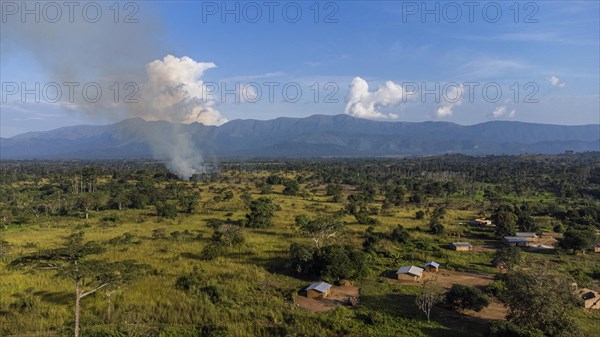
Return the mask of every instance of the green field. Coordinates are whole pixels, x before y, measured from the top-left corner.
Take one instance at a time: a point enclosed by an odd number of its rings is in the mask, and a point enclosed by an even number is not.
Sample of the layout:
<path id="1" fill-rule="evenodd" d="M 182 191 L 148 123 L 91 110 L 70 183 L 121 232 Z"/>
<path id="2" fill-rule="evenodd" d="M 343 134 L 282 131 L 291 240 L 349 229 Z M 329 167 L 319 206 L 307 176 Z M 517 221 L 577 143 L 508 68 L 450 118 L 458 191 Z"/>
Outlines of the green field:
<path id="1" fill-rule="evenodd" d="M 64 238 L 76 232 L 84 232 L 84 240 L 98 242 L 104 249 L 92 259 L 110 262 L 130 260 L 147 265 L 147 270 L 117 287 L 108 286 L 81 300 L 81 336 L 485 336 L 491 320 L 452 310 L 441 303 L 433 308 L 431 324 L 414 303 L 421 286 L 390 282 L 388 276 L 403 265 L 421 265 L 430 259 L 440 262 L 443 269 L 459 273 L 500 274 L 491 262 L 500 243 L 495 237 L 493 229 L 482 229 L 467 225 L 468 220 L 482 215 L 490 217 L 499 204 L 520 204 L 526 201 L 534 209 L 532 217 L 544 233 L 552 233 L 555 224 L 571 225 L 571 218 L 560 219 L 548 211 L 551 205 L 565 211 L 582 207 L 599 208 L 598 190 L 599 162 L 597 157 L 573 159 L 554 158 L 556 171 L 530 165 L 527 179 L 489 170 L 486 177 L 474 175 L 467 179 L 459 175 L 459 168 L 452 174 L 426 163 L 392 160 L 367 164 L 353 161 L 332 164 L 329 171 L 318 161 L 306 164 L 295 162 L 289 165 L 257 163 L 252 170 L 236 170 L 224 166 L 219 173 L 199 181 L 185 182 L 164 175 L 164 169 L 152 166 L 115 177 L 109 164 L 93 163 L 86 167 L 95 167 L 92 191 L 73 192 L 66 182 L 82 174 L 81 167 L 40 171 L 17 168 L 18 162 L 3 163 L 0 243 L 0 336 L 69 336 L 73 334 L 75 291 L 74 280 L 57 276 L 57 271 L 33 265 L 15 267 L 10 263 L 21 257 L 47 251 L 61 246 Z M 360 289 L 360 303 L 353 307 L 341 306 L 325 313 L 314 313 L 295 305 L 294 300 L 309 283 L 319 280 L 320 276 L 300 275 L 290 268 L 290 244 L 295 243 L 313 244 L 296 226 L 295 218 L 302 213 L 312 217 L 336 214 L 344 227 L 329 244 L 350 245 L 364 253 L 367 272 L 351 282 Z M 600 289 L 600 254 L 557 249 L 546 253 L 527 251 L 519 270 L 555 271 L 592 289 Z M 373 183 L 372 199 L 360 206 L 370 211 L 374 232 L 389 233 L 400 223 L 410 236 L 410 242 L 401 243 L 386 239 L 377 241 L 371 249 L 362 249 L 370 224 L 360 224 L 356 216 L 347 211 L 348 196 L 365 193 L 364 184 Z M 177 205 L 176 216 L 159 216 L 151 199 L 139 209 L 131 206 L 116 209 L 111 188 L 119 179 L 126 190 L 136 190 L 147 177 L 159 202 Z M 206 259 L 202 252 L 205 247 L 211 245 L 215 221 L 240 225 L 244 243 L 224 247 L 214 259 Z M 250 207 L 241 196 L 249 193 L 252 200 L 267 196 L 277 207 L 270 227 L 252 228 L 244 225 Z M 572 315 L 585 336 L 595 336 L 600 328 L 600 313 L 577 309 Z M 297 181 L 299 188 L 297 193 L 284 193 L 285 184 L 272 184 L 272 191 L 260 193 L 269 175 Z M 426 184 L 454 182 L 457 186 L 448 191 L 423 190 L 424 200 L 414 201 L 415 182 Z M 188 292 L 176 286 L 179 278 L 193 274 L 204 285 L 200 292 Z M 432 234 L 429 229 L 430 215 L 441 206 L 447 211 L 440 220 L 444 227 L 444 233 Z M 406 191 L 397 205 L 387 203 L 386 185 L 405 185 Z M 198 194 L 193 212 L 185 213 L 178 203 L 178 195 Z M 478 250 L 471 252 L 456 252 L 447 248 L 452 241 L 470 241 Z M 587 177 L 578 178 L 578 174 L 562 176 L 558 167 L 566 165 L 573 169 L 582 166 L 588 169 Z M 342 186 L 341 202 L 332 202 L 326 186 L 333 183 Z M 568 182 L 575 192 L 563 196 L 557 181 Z M 396 165 L 405 177 L 379 174 Z M 88 219 L 81 196 L 87 194 L 97 201 L 88 206 Z M 488 196 L 493 188 L 500 192 L 499 200 Z M 515 167 L 521 167 L 523 158 L 512 158 Z M 416 178 L 407 177 L 407 171 L 419 171 Z M 54 200 L 60 205 L 48 211 L 48 204 Z M 415 219 L 417 210 L 425 213 L 424 219 Z M 357 176 L 361 178 L 343 179 L 344 175 Z M 233 192 L 232 199 L 225 196 L 227 191 Z M 514 187 L 527 186 L 526 192 Z"/>

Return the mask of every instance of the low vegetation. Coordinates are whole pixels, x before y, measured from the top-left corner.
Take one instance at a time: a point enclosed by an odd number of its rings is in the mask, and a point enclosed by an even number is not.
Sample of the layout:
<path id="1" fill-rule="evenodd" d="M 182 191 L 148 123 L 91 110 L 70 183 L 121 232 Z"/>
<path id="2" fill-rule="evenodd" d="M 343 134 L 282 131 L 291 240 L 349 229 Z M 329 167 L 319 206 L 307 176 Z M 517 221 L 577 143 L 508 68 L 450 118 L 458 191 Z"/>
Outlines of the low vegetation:
<path id="1" fill-rule="evenodd" d="M 550 156 L 480 157 L 450 156 L 408 159 L 221 162 L 220 171 L 180 181 L 157 162 L 0 162 L 0 336 L 231 336 L 238 337 L 305 336 L 515 336 L 519 337 L 596 336 L 600 320 L 600 312 L 583 310 L 573 285 L 600 290 L 600 254 L 593 253 L 592 245 L 600 240 L 600 154 L 593 153 Z M 341 287 L 347 283 L 359 288 L 359 298 L 351 303 L 338 303 L 328 312 L 312 312 L 294 304 L 308 284 L 322 280 Z M 503 245 L 499 239 L 521 232 L 535 232 L 549 249 Z M 440 263 L 440 271 L 426 270 L 420 280 L 399 281 L 394 273 L 401 266 L 422 266 L 431 260 Z M 471 242 L 474 251 L 453 251 L 448 244 L 455 242 Z M 492 219 L 495 226 L 469 225 L 469 220 L 484 217 Z"/>

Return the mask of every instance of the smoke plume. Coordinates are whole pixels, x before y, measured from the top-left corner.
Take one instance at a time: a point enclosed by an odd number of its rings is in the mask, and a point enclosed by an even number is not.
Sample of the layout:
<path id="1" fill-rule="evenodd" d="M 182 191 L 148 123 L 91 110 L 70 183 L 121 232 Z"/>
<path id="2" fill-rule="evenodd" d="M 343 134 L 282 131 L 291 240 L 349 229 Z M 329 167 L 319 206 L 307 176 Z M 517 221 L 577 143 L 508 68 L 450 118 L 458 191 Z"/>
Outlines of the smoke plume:
<path id="1" fill-rule="evenodd" d="M 188 124 L 196 122 L 208 125 L 220 125 L 227 121 L 216 108 L 215 102 L 202 96 L 202 77 L 205 71 L 217 66 L 212 62 L 197 62 L 188 56 L 178 57 L 165 54 L 163 27 L 157 16 L 148 11 L 142 2 L 138 2 L 140 10 L 137 23 L 115 23 L 108 7 L 104 7 L 104 15 L 100 21 L 92 23 L 78 18 L 71 22 L 66 18 L 57 22 L 27 20 L 23 23 L 19 15 L 2 23 L 0 45 L 2 64 L 23 58 L 34 60 L 43 73 L 28 74 L 24 68 L 24 78 L 3 78 L 3 81 L 30 81 L 98 83 L 102 90 L 102 96 L 98 101 L 91 103 L 83 99 L 81 95 L 75 95 L 73 101 L 68 101 L 65 94 L 57 104 L 71 112 L 85 114 L 88 118 L 108 122 L 125 118 L 140 117 L 149 121 L 165 121 Z M 193 128 L 177 124 L 159 132 L 139 132 L 138 139 L 150 145 L 155 159 L 168 160 L 168 167 L 181 178 L 188 179 L 194 174 L 202 172 L 202 148 L 207 141 L 200 135 L 189 134 Z M 114 90 L 115 82 L 118 88 L 118 96 Z"/>

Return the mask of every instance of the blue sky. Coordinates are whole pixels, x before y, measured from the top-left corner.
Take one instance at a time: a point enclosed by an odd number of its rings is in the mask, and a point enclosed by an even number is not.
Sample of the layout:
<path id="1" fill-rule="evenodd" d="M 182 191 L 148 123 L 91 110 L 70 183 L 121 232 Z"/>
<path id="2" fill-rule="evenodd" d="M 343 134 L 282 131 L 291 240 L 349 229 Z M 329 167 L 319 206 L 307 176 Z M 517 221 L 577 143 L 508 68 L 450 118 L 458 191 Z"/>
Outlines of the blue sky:
<path id="1" fill-rule="evenodd" d="M 264 94 L 255 102 L 238 103 L 228 97 L 223 101 L 217 92 L 209 103 L 197 103 L 220 117 L 200 120 L 221 121 L 243 118 L 268 119 L 284 116 L 302 117 L 314 114 L 350 114 L 358 117 L 395 121 L 446 121 L 471 124 L 500 119 L 559 124 L 583 124 L 600 123 L 599 101 L 600 83 L 600 10 L 598 1 L 556 1 L 514 2 L 476 2 L 471 21 L 466 3 L 442 1 L 419 2 L 405 1 L 356 1 L 320 2 L 316 24 L 314 2 L 287 3 L 289 17 L 285 17 L 282 2 L 273 11 L 273 22 L 269 22 L 267 2 L 253 2 L 261 8 L 262 18 L 256 23 L 248 22 L 256 14 L 246 2 L 155 1 L 140 3 L 135 17 L 139 22 L 126 25 L 112 23 L 113 13 L 104 3 L 102 19 L 96 23 L 81 22 L 23 23 L 9 15 L 2 23 L 1 71 L 3 96 L 0 129 L 2 137 L 9 137 L 19 133 L 84 123 L 102 124 L 145 113 L 146 105 L 157 106 L 154 101 L 135 110 L 120 104 L 92 108 L 64 102 L 35 102 L 30 96 L 23 101 L 18 94 L 7 95 L 6 83 L 44 83 L 74 80 L 84 83 L 109 78 L 126 83 L 129 74 L 145 90 L 144 65 L 172 54 L 178 60 L 185 56 L 200 64 L 214 63 L 215 67 L 208 67 L 194 80 L 231 87 L 256 82 Z M 403 101 L 400 97 L 410 84 L 443 87 L 451 82 L 457 84 L 462 99 L 453 103 L 442 94 L 440 99 L 419 92 Z M 302 97 L 296 102 L 288 102 L 280 89 L 287 84 L 302 89 Z M 492 102 L 481 90 L 487 84 L 503 88 L 500 99 Z M 240 23 L 231 14 L 222 19 L 223 6 L 239 9 Z M 265 95 L 265 82 L 278 83 L 271 102 Z M 152 119 L 170 119 L 168 109 L 148 115 Z M 422 18 L 422 5 L 440 14 L 439 23 L 431 13 Z M 465 83 L 477 83 L 470 101 Z M 297 6 L 303 10 L 296 23 L 287 22 L 293 18 Z M 492 23 L 497 6 L 503 10 L 497 21 Z M 121 20 L 129 12 L 124 3 L 119 14 Z M 459 7 L 463 17 L 451 22 Z M 328 13 L 335 22 L 323 23 Z M 533 102 L 522 102 L 529 93 Z M 173 121 L 191 121 L 187 116 Z M 164 72 L 170 69 L 164 60 Z M 520 97 L 514 99 L 517 86 Z M 528 17 L 538 22 L 524 22 Z"/>

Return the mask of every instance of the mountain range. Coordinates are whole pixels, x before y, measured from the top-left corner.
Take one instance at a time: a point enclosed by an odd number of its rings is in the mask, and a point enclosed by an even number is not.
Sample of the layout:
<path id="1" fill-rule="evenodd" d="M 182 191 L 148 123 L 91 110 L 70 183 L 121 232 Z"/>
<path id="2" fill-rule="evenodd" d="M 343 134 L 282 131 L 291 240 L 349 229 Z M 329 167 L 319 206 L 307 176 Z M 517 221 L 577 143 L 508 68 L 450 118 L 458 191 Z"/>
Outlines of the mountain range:
<path id="1" fill-rule="evenodd" d="M 86 125 L 65 127 L 49 131 L 24 133 L 10 138 L 0 138 L 0 159 L 136 159 L 156 157 L 156 146 L 175 145 L 182 139 L 190 142 L 205 155 L 219 157 L 311 157 L 334 156 L 342 157 L 431 155 L 453 153 L 473 155 L 531 153 L 561 153 L 567 151 L 600 151 L 600 125 L 565 126 L 507 121 L 495 121 L 466 126 L 448 122 L 386 122 L 361 119 L 345 115 L 316 115 L 304 118 L 279 118 L 271 120 L 234 120 L 219 126 L 206 126 L 200 123 L 180 124 L 161 121 L 148 121 L 138 118 L 125 120 L 114 124 L 98 126 Z"/>

